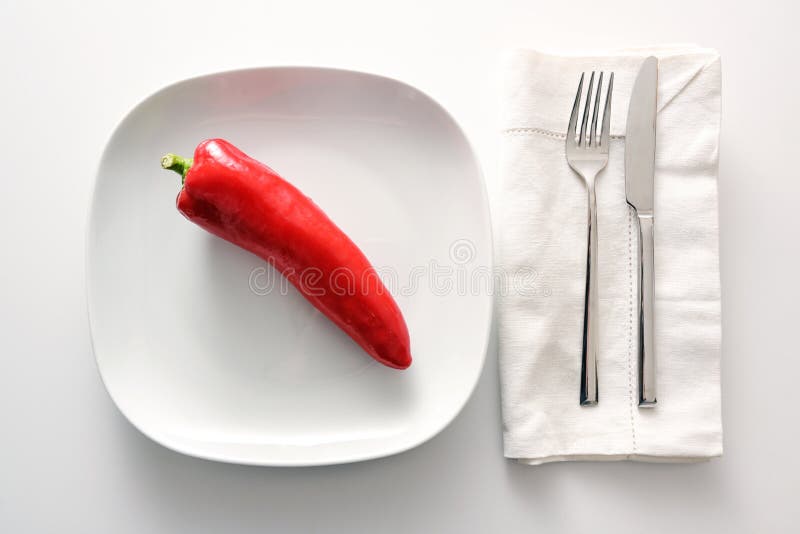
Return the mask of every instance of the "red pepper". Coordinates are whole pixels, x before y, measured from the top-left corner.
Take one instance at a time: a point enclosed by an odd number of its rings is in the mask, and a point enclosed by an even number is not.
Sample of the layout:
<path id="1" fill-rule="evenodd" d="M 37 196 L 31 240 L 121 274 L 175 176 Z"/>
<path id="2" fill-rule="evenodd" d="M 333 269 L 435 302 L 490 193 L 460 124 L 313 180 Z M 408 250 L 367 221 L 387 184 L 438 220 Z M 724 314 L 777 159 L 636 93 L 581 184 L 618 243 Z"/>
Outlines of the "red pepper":
<path id="1" fill-rule="evenodd" d="M 162 167 L 176 171 L 183 176 L 183 186 L 177 198 L 177 209 L 188 219 L 206 230 L 255 254 L 270 263 L 300 291 L 306 299 L 344 331 L 369 354 L 381 363 L 394 368 L 405 369 L 411 364 L 409 335 L 404 319 L 396 303 L 363 253 L 326 215 L 313 201 L 267 166 L 251 158 L 231 144 L 221 139 L 211 139 L 198 144 L 192 161 L 169 153 L 161 160 Z"/>

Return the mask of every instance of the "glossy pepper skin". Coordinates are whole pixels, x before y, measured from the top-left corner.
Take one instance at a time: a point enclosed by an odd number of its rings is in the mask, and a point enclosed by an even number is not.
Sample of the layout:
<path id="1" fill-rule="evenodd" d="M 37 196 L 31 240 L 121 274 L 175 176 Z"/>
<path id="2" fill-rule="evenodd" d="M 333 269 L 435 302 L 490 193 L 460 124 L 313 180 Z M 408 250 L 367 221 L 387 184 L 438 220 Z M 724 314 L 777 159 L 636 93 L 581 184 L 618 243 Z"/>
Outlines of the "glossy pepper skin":
<path id="1" fill-rule="evenodd" d="M 227 141 L 220 139 L 210 139 L 198 144 L 192 161 L 168 153 L 162 160 L 162 167 L 176 171 L 183 176 L 183 186 L 177 198 L 177 209 L 188 219 L 213 234 L 250 251 L 270 263 L 294 285 L 308 301 L 343 330 L 372 357 L 391 368 L 406 369 L 411 363 L 410 344 L 408 330 L 399 308 L 363 253 L 326 215 L 313 201 L 263 163 L 251 158 Z"/>

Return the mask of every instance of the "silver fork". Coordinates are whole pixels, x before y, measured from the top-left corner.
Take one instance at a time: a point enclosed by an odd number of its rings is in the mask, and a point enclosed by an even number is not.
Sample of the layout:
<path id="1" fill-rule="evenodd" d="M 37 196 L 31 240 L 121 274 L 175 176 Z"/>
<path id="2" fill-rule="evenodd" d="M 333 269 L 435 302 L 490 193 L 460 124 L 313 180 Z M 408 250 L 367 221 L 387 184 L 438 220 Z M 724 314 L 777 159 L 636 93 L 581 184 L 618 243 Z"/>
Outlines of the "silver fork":
<path id="1" fill-rule="evenodd" d="M 609 150 L 610 109 L 613 86 L 614 73 L 610 73 L 603 115 L 601 134 L 597 137 L 597 124 L 601 92 L 603 84 L 603 71 L 599 76 L 593 109 L 590 108 L 594 83 L 595 72 L 591 73 L 584 109 L 579 133 L 577 129 L 578 117 L 585 73 L 581 77 L 570 117 L 566 141 L 566 156 L 570 167 L 585 180 L 588 196 L 588 239 L 581 372 L 580 405 L 596 405 L 598 400 L 597 365 L 598 339 L 597 253 L 598 249 L 597 234 L 597 214 L 595 190 L 595 177 L 607 166 Z M 587 137 L 587 128 L 590 112 L 592 112 L 591 126 Z"/>

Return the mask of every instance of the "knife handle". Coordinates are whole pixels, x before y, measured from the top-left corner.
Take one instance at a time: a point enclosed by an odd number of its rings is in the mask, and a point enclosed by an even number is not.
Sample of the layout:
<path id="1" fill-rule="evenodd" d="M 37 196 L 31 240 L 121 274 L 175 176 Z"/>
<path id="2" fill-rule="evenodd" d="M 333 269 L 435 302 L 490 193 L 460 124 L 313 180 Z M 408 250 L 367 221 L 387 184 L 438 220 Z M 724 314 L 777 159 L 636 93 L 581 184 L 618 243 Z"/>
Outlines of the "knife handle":
<path id="1" fill-rule="evenodd" d="M 653 215 L 638 215 L 639 229 L 639 256 L 640 260 L 639 287 L 639 403 L 639 408 L 650 408 L 656 406 L 656 381 L 654 331 L 654 222 Z"/>

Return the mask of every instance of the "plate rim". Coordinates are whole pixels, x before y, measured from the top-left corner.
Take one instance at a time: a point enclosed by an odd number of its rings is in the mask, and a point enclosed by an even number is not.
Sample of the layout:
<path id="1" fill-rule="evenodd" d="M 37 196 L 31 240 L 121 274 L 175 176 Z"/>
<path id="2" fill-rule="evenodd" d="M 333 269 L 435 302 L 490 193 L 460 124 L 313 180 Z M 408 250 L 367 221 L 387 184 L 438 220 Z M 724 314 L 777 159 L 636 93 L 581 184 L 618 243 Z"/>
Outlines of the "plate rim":
<path id="1" fill-rule="evenodd" d="M 131 107 L 116 124 L 106 141 L 95 169 L 91 195 L 85 220 L 84 239 L 84 291 L 91 349 L 96 369 L 105 390 L 118 412 L 139 432 L 154 442 L 170 450 L 190 457 L 231 464 L 271 467 L 302 467 L 336 465 L 367 461 L 396 455 L 420 446 L 437 436 L 455 420 L 473 396 L 485 368 L 495 311 L 493 293 L 487 296 L 488 303 L 482 336 L 480 361 L 471 377 L 468 391 L 451 415 L 441 418 L 440 423 L 420 439 L 414 438 L 395 447 L 386 447 L 369 454 L 342 455 L 336 459 L 322 459 L 318 461 L 304 459 L 292 460 L 258 460 L 238 458 L 234 455 L 214 455 L 190 450 L 169 440 L 166 434 L 157 435 L 147 430 L 126 413 L 109 386 L 101 368 L 95 336 L 91 294 L 92 280 L 90 259 L 94 249 L 91 235 L 97 202 L 97 191 L 102 169 L 112 142 L 123 126 L 141 106 L 162 93 L 191 82 L 213 77 L 269 71 L 296 71 L 309 70 L 363 76 L 394 83 L 421 94 L 439 109 L 462 137 L 476 170 L 482 207 L 481 212 L 486 233 L 488 254 L 486 266 L 492 273 L 494 266 L 494 233 L 489 200 L 484 172 L 473 144 L 461 125 L 443 105 L 424 90 L 391 76 L 352 69 L 310 65 L 273 65 L 267 66 L 239 68 L 210 72 L 181 79 L 170 83 L 150 93 Z"/>

